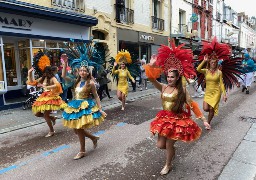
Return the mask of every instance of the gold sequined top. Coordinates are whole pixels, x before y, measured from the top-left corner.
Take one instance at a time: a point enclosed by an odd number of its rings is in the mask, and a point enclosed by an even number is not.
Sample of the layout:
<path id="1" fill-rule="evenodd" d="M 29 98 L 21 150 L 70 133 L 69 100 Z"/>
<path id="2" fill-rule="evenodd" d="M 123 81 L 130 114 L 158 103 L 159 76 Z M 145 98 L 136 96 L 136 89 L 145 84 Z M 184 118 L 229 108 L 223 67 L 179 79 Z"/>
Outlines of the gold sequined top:
<path id="1" fill-rule="evenodd" d="M 169 110 L 170 112 L 174 104 L 177 99 L 177 94 L 176 92 L 174 93 L 170 93 L 172 94 L 166 93 L 162 93 L 161 97 L 162 99 L 162 105 L 164 110 Z"/>
<path id="2" fill-rule="evenodd" d="M 82 87 L 76 87 L 75 90 L 74 96 L 75 98 L 73 99 L 85 99 L 91 97 L 92 89 L 91 90 L 91 85 L 86 85 Z"/>

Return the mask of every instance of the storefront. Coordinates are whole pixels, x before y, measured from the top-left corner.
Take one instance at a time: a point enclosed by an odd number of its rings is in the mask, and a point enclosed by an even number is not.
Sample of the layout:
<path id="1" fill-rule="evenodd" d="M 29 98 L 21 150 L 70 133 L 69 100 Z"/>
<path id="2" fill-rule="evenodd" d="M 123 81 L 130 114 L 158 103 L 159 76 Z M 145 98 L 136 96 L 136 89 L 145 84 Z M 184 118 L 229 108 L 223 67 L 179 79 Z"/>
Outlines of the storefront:
<path id="1" fill-rule="evenodd" d="M 117 29 L 117 30 L 118 50 L 125 49 L 129 51 L 133 59 L 142 59 L 144 54 L 145 56 L 146 54 L 146 59 L 148 62 L 152 54 L 156 54 L 157 53 L 157 49 L 159 48 L 161 44 L 166 45 L 168 45 L 168 37 L 166 36 L 162 36 L 154 34 L 150 34 L 148 33 L 135 31 L 124 29 Z"/>
<path id="2" fill-rule="evenodd" d="M 34 54 L 38 52 L 39 49 L 43 50 L 46 49 L 50 51 L 52 64 L 58 66 L 60 63 L 59 59 L 60 55 L 60 49 L 64 47 L 64 43 L 73 43 L 69 41 L 79 41 L 83 40 L 85 41 L 90 39 L 90 27 L 97 24 L 97 19 L 93 17 L 54 9 L 50 8 L 42 7 L 31 4 L 15 1 L 8 1 L 0 2 L 0 110 L 5 109 L 12 105 L 19 106 L 18 102 L 22 102 L 27 97 L 24 97 L 26 88 L 27 71 L 32 65 Z"/>

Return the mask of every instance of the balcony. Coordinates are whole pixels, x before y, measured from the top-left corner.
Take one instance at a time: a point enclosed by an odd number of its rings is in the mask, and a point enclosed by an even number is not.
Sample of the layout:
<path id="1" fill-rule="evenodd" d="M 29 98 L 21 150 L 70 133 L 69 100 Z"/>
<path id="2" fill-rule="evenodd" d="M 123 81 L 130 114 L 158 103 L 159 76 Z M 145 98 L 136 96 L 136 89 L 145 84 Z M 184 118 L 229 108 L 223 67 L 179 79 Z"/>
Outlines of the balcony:
<path id="1" fill-rule="evenodd" d="M 63 10 L 70 10 L 77 11 L 83 13 L 85 12 L 85 5 L 84 0 L 51 0 L 52 7 L 53 6 Z"/>
<path id="2" fill-rule="evenodd" d="M 119 4 L 115 4 L 116 12 L 116 22 L 121 23 L 130 24 L 134 24 L 134 10 L 127 8 L 126 8 L 123 6 Z"/>
<path id="3" fill-rule="evenodd" d="M 160 31 L 164 31 L 164 20 L 156 17 L 154 16 L 152 16 L 152 29 L 159 30 Z"/>

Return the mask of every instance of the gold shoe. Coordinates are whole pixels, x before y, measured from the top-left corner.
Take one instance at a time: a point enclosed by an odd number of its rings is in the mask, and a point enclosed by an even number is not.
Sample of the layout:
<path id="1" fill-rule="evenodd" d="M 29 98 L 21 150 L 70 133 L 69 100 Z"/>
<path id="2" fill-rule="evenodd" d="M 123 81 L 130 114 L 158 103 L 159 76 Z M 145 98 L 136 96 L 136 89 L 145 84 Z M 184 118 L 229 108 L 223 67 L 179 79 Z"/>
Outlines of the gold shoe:
<path id="1" fill-rule="evenodd" d="M 97 143 L 100 137 L 96 136 L 94 140 L 92 140 L 93 142 L 93 146 L 94 144 L 93 148 L 96 149 L 97 145 Z"/>
<path id="2" fill-rule="evenodd" d="M 49 137 L 53 136 L 55 132 L 50 132 L 45 136 L 46 138 Z"/>
<path id="3" fill-rule="evenodd" d="M 160 175 L 164 175 L 168 174 L 171 169 L 171 166 L 169 166 L 165 165 L 163 169 L 161 170 Z"/>
<path id="4" fill-rule="evenodd" d="M 80 159 L 84 157 L 86 153 L 84 152 L 80 152 L 72 159 L 76 160 Z"/>

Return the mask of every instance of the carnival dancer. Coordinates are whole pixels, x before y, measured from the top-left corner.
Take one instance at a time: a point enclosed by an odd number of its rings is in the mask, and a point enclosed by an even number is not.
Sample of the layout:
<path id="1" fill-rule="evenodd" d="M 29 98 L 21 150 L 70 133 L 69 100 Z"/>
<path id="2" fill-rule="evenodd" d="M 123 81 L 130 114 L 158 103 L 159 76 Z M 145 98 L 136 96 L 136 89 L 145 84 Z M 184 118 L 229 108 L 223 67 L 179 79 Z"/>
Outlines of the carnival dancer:
<path id="1" fill-rule="evenodd" d="M 73 100 L 69 101 L 67 106 L 64 110 L 63 114 L 62 114 L 64 126 L 74 129 L 74 131 L 78 136 L 80 144 L 80 150 L 78 154 L 74 158 L 75 160 L 83 158 L 86 154 L 85 147 L 85 136 L 91 139 L 93 143 L 95 149 L 97 147 L 97 143 L 99 139 L 99 137 L 92 134 L 85 129 L 90 128 L 94 126 L 98 126 L 104 119 L 107 115 L 102 109 L 94 81 L 93 82 L 91 72 L 88 67 L 91 65 L 97 65 L 96 63 L 92 63 L 89 59 L 87 59 L 82 55 L 76 59 L 74 59 L 70 52 L 66 51 L 70 56 L 69 58 L 65 53 L 61 56 L 64 62 L 64 66 L 62 75 L 65 75 L 65 66 L 67 65 L 67 61 L 69 60 L 69 64 L 72 69 L 78 69 L 78 76 L 74 84 L 74 93 Z M 82 50 L 80 53 L 75 54 L 82 54 L 82 52 L 87 52 Z M 80 50 L 80 46 L 76 49 Z M 85 48 L 87 46 L 82 46 Z"/>
<path id="2" fill-rule="evenodd" d="M 192 51 L 187 49 L 181 49 L 182 46 L 175 47 L 174 42 L 171 42 L 172 48 L 162 45 L 158 50 L 157 56 L 152 56 L 149 64 L 144 66 L 147 76 L 152 83 L 161 93 L 161 95 L 163 110 L 159 112 L 151 123 L 150 130 L 153 135 L 158 134 L 157 147 L 161 149 L 166 149 L 166 162 L 164 167 L 159 174 L 163 175 L 167 174 L 171 169 L 171 163 L 175 155 L 175 149 L 174 145 L 176 141 L 192 142 L 196 140 L 200 137 L 202 130 L 191 118 L 190 109 L 194 112 L 197 118 L 203 120 L 205 128 L 210 129 L 210 126 L 200 110 L 197 103 L 192 100 L 187 90 L 182 84 L 182 76 L 188 78 L 192 75 L 196 75 L 192 65 Z M 167 80 L 168 84 L 159 83 L 156 79 L 160 76 L 163 70 L 167 76 Z"/>
<path id="3" fill-rule="evenodd" d="M 35 85 L 41 86 L 44 90 L 44 91 L 36 100 L 33 104 L 32 106 L 32 110 L 36 117 L 44 117 L 50 130 L 50 132 L 44 137 L 49 137 L 53 136 L 55 132 L 54 131 L 53 125 L 55 125 L 56 117 L 50 116 L 50 112 L 59 110 L 65 107 L 65 103 L 61 98 L 59 95 L 62 93 L 62 88 L 60 84 L 55 77 L 52 70 L 48 56 L 41 51 L 40 50 L 34 58 L 34 61 L 33 66 L 35 66 L 28 70 L 28 79 L 27 84 L 37 86 Z M 35 73 L 42 77 L 38 79 L 34 80 L 32 76 L 32 73 L 35 69 Z"/>
<path id="4" fill-rule="evenodd" d="M 226 89 L 232 88 L 236 84 L 238 84 L 238 78 L 240 78 L 241 73 L 240 66 L 241 64 L 238 59 L 230 59 L 231 51 L 230 47 L 226 44 L 217 43 L 216 36 L 211 43 L 206 43 L 203 45 L 203 49 L 199 56 L 199 60 L 203 60 L 197 68 L 197 72 L 202 73 L 198 75 L 198 87 L 205 81 L 206 86 L 203 104 L 204 111 L 209 112 L 208 117 L 208 123 L 210 124 L 214 116 L 218 114 L 219 102 L 220 102 L 221 94 L 225 103 L 227 100 Z"/>
<path id="5" fill-rule="evenodd" d="M 254 78 L 253 76 L 254 68 L 255 68 L 254 65 L 254 61 L 250 58 L 249 54 L 245 53 L 247 54 L 244 54 L 244 60 L 242 62 L 242 72 L 244 73 L 242 81 L 240 81 L 240 82 L 242 86 L 242 91 L 243 93 L 246 89 L 246 94 L 249 94 L 249 90 Z"/>
<path id="6" fill-rule="evenodd" d="M 128 63 L 132 63 L 131 57 L 129 52 L 125 50 L 126 51 L 119 51 L 116 57 L 114 65 L 112 72 L 113 74 L 117 74 L 118 76 L 117 96 L 122 103 L 122 107 L 121 110 L 124 110 L 125 107 L 126 97 L 128 94 L 128 90 L 129 88 L 127 78 L 131 79 L 134 84 L 135 82 L 135 81 L 126 67 L 127 62 Z M 119 63 L 119 67 L 117 70 L 116 67 Z"/>

